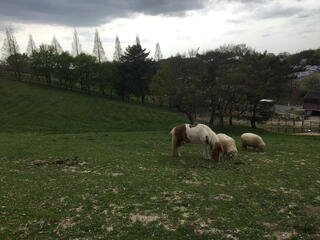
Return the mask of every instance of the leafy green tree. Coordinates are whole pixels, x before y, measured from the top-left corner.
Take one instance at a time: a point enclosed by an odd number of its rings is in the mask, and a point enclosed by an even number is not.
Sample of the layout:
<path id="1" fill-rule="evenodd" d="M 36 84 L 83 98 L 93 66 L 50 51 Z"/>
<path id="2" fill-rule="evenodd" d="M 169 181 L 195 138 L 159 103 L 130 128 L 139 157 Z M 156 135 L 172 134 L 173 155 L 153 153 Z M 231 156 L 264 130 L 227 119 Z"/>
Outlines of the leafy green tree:
<path id="1" fill-rule="evenodd" d="M 67 52 L 63 52 L 60 54 L 55 55 L 55 62 L 54 71 L 55 75 L 58 76 L 60 88 L 63 84 L 63 81 L 66 88 L 67 88 L 69 84 L 69 88 L 72 88 L 72 77 L 73 57 Z"/>
<path id="2" fill-rule="evenodd" d="M 205 80 L 205 84 L 207 87 L 207 97 L 209 105 L 208 108 L 210 112 L 210 118 L 209 122 L 211 125 L 218 114 L 220 123 L 222 126 L 225 115 L 229 114 L 229 123 L 232 123 L 232 114 L 235 104 L 238 103 L 239 97 L 239 84 L 244 76 L 239 69 L 243 55 L 252 50 L 242 43 L 238 45 L 225 45 L 218 48 L 213 51 L 209 51 L 202 55 L 198 55 L 205 65 L 207 70 L 207 77 Z"/>
<path id="3" fill-rule="evenodd" d="M 14 72 L 16 80 L 22 81 L 22 73 L 27 71 L 29 64 L 29 59 L 27 55 L 26 54 L 22 54 L 16 53 L 17 54 L 10 55 L 6 60 L 10 70 Z"/>
<path id="4" fill-rule="evenodd" d="M 154 105 L 156 101 L 157 101 L 161 107 L 164 105 L 167 94 L 166 83 L 165 79 L 162 75 L 162 73 L 159 69 L 153 77 L 150 86 L 150 91 L 154 98 Z"/>
<path id="5" fill-rule="evenodd" d="M 302 82 L 302 89 L 304 93 L 304 95 L 307 91 L 311 90 L 315 90 L 320 91 L 320 73 L 314 73 L 304 79 Z"/>
<path id="6" fill-rule="evenodd" d="M 99 89 L 102 95 L 106 95 L 105 94 L 106 89 L 109 89 L 109 95 L 112 99 L 112 95 L 113 91 L 116 87 L 116 83 L 120 78 L 121 77 L 118 70 L 118 65 L 120 65 L 116 62 L 105 62 L 101 63 L 96 63 L 95 67 L 94 76 L 94 81 L 97 86 Z"/>
<path id="7" fill-rule="evenodd" d="M 308 50 L 304 50 L 302 51 L 288 56 L 286 59 L 288 61 L 293 65 L 297 65 L 296 66 L 301 64 L 304 65 L 320 65 L 320 49 L 312 50 L 314 49 L 310 49 Z"/>
<path id="8" fill-rule="evenodd" d="M 162 105 L 166 98 L 170 107 L 175 108 L 186 115 L 191 123 L 194 122 L 196 113 L 203 107 L 205 106 L 206 86 L 203 82 L 203 79 L 206 79 L 206 70 L 200 59 L 194 58 L 183 58 L 180 56 L 172 57 L 164 61 L 161 65 L 155 76 L 153 78 L 151 86 L 152 94 L 158 98 Z"/>
<path id="9" fill-rule="evenodd" d="M 241 70 L 241 66 L 243 63 L 243 58 L 245 54 L 252 52 L 252 50 L 244 44 L 235 45 L 229 44 L 230 45 L 225 45 L 215 50 L 217 58 L 216 57 L 215 65 L 217 69 L 216 74 L 217 79 L 216 84 L 213 90 L 215 98 L 216 107 L 219 117 L 219 121 L 220 125 L 224 125 L 224 117 L 227 116 L 229 117 L 229 124 L 232 125 L 233 112 L 238 108 L 242 101 L 243 87 L 243 83 L 245 78 L 245 74 Z"/>
<path id="10" fill-rule="evenodd" d="M 31 69 L 32 73 L 36 75 L 39 79 L 39 76 L 43 76 L 45 79 L 48 85 L 51 85 L 52 75 L 54 73 L 54 69 L 56 64 L 56 51 L 54 47 L 47 45 L 42 44 L 37 51 L 33 51 L 31 58 Z"/>
<path id="11" fill-rule="evenodd" d="M 74 64 L 73 62 L 75 76 L 80 85 L 80 89 L 83 90 L 90 92 L 90 88 L 93 84 L 93 75 L 96 61 L 96 57 L 83 53 L 78 54 L 74 59 Z"/>
<path id="12" fill-rule="evenodd" d="M 293 76 L 293 70 L 291 66 L 288 62 L 282 60 L 277 56 L 265 53 L 253 53 L 245 56 L 245 63 L 243 66 L 243 70 L 246 75 L 246 79 L 244 83 L 246 89 L 245 93 L 246 97 L 248 117 L 250 119 L 252 128 L 256 128 L 256 122 L 265 120 L 271 116 L 273 104 L 265 104 L 261 102 L 261 99 L 271 99 L 275 100 L 278 98 L 283 96 L 286 92 L 285 90 L 288 86 L 288 82 Z"/>

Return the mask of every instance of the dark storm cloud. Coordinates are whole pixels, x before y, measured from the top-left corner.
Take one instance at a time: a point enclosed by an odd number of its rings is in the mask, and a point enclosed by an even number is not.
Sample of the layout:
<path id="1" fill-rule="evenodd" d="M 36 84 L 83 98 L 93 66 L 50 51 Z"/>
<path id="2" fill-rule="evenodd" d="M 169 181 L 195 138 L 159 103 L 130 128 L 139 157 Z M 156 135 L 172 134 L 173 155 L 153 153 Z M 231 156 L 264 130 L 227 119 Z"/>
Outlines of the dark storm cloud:
<path id="1" fill-rule="evenodd" d="M 167 15 L 180 16 L 189 10 L 203 9 L 209 0 L 121 0 L 117 1 L 113 0 L 95 0 L 93 1 L 87 0 L 5 0 L 0 0 L 1 7 L 0 10 L 0 21 L 24 23 L 29 23 L 52 24 L 70 26 L 96 26 L 104 23 L 116 18 L 129 16 L 136 13 L 143 13 L 151 15 Z"/>
<path id="2" fill-rule="evenodd" d="M 319 16 L 319 8 L 312 11 L 300 7 L 303 2 L 299 0 L 292 0 L 292 5 L 284 4 L 283 0 L 117 0 L 27 0 L 0 0 L 0 23 L 27 23 L 50 24 L 75 27 L 96 26 L 109 22 L 114 19 L 123 17 L 125 18 L 137 13 L 143 13 L 149 15 L 182 16 L 189 10 L 201 10 L 205 9 L 209 6 L 215 6 L 222 7 L 228 4 L 232 4 L 237 3 L 237 11 L 235 14 L 248 11 L 253 19 L 261 19 L 278 18 L 296 16 L 302 18 L 307 18 L 311 15 L 315 15 Z M 244 21 L 236 17 L 233 19 L 226 20 L 234 24 L 240 24 Z M 299 7 L 293 3 L 298 3 Z"/>

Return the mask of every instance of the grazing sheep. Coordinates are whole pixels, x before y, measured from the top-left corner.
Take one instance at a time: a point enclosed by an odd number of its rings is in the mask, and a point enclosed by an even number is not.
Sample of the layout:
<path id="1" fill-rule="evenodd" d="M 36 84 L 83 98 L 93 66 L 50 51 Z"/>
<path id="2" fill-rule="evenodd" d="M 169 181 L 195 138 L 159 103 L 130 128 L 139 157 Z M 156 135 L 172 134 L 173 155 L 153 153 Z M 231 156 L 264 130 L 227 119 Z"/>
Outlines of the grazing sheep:
<path id="1" fill-rule="evenodd" d="M 252 133 L 245 133 L 241 135 L 242 148 L 247 149 L 247 146 L 251 146 L 255 149 L 257 148 L 262 151 L 264 151 L 266 145 L 263 140 L 260 136 Z"/>
<path id="2" fill-rule="evenodd" d="M 236 160 L 238 155 L 238 151 L 236 145 L 235 140 L 231 137 L 225 134 L 221 133 L 217 134 L 217 135 L 221 144 L 222 144 L 224 151 L 224 155 L 225 155 L 229 156 L 227 157 L 233 160 Z"/>

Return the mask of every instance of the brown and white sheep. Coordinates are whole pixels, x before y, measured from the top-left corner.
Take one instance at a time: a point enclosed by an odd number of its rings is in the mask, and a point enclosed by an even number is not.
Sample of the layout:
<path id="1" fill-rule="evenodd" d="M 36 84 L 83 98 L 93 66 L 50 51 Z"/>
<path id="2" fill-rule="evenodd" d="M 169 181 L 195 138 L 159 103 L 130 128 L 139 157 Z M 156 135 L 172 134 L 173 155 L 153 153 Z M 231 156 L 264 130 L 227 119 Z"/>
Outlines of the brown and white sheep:
<path id="1" fill-rule="evenodd" d="M 241 135 L 242 148 L 245 149 L 247 149 L 247 146 L 250 146 L 254 148 L 254 149 L 258 149 L 262 151 L 264 151 L 266 145 L 263 140 L 259 135 L 252 133 L 245 133 Z"/>
<path id="2" fill-rule="evenodd" d="M 233 160 L 236 160 L 238 156 L 238 152 L 235 141 L 233 138 L 225 134 L 221 133 L 217 134 L 217 135 L 221 144 L 222 144 L 224 151 L 224 155 L 227 155 L 227 157 Z"/>

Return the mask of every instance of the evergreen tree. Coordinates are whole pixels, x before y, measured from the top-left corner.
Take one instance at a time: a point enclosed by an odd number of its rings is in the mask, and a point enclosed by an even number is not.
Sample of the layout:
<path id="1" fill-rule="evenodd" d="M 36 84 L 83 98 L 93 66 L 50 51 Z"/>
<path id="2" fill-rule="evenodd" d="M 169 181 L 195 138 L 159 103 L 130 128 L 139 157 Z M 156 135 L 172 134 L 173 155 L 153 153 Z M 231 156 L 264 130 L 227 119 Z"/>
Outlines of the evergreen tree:
<path id="1" fill-rule="evenodd" d="M 26 53 L 29 57 L 32 55 L 33 51 L 35 51 L 37 49 L 34 41 L 31 34 L 29 34 L 29 39 L 27 48 Z"/>
<path id="2" fill-rule="evenodd" d="M 119 62 L 122 54 L 122 49 L 120 43 L 119 37 L 117 36 L 116 35 L 115 44 L 115 51 L 113 56 L 113 60 L 118 62 L 118 60 Z"/>
<path id="3" fill-rule="evenodd" d="M 75 28 L 74 30 L 73 38 L 72 47 L 72 55 L 75 57 L 79 55 L 82 51 L 81 45 L 79 39 L 78 34 Z"/>
<path id="4" fill-rule="evenodd" d="M 120 61 L 122 64 L 122 71 L 124 74 L 124 87 L 127 86 L 129 87 L 131 93 L 132 93 L 137 97 L 141 97 L 141 102 L 144 103 L 145 97 L 149 90 L 149 85 L 151 81 L 152 75 L 154 74 L 152 62 L 148 58 L 149 52 L 146 52 L 146 49 L 142 49 L 140 44 L 135 44 L 127 47 L 125 52 L 121 57 Z"/>
<path id="5" fill-rule="evenodd" d="M 98 30 L 96 30 L 94 39 L 94 43 L 93 54 L 97 59 L 99 63 L 100 63 L 106 60 L 106 58 L 104 50 L 102 46 L 102 45 L 99 35 Z"/>

